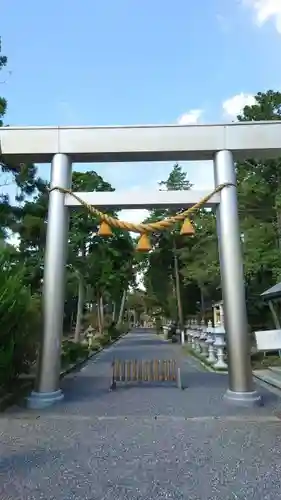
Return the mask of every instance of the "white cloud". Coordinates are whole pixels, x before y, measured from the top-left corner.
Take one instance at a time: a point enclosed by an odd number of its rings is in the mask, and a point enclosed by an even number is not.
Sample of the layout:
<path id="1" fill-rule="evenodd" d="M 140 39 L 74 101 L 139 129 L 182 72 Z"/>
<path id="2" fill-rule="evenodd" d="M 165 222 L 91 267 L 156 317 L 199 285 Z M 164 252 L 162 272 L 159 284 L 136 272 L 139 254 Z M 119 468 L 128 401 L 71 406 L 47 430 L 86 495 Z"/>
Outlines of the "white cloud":
<path id="1" fill-rule="evenodd" d="M 192 189 L 197 190 L 208 190 L 212 191 L 214 188 L 214 184 L 213 161 L 198 161 L 196 162 L 187 162 L 181 163 L 184 171 L 187 172 L 188 178 L 193 185 Z"/>
<path id="2" fill-rule="evenodd" d="M 223 15 L 219 13 L 215 16 L 216 18 L 216 20 L 219 27 L 223 33 L 229 33 L 231 29 L 231 26 L 230 19 L 224 15 Z"/>
<path id="3" fill-rule="evenodd" d="M 145 219 L 148 217 L 148 210 L 144 209 L 137 209 L 133 210 L 129 209 L 124 209 L 119 212 L 118 216 L 121 220 L 134 223 L 141 223 Z"/>
<path id="4" fill-rule="evenodd" d="M 148 217 L 149 213 L 149 211 L 145 209 L 124 209 L 119 212 L 118 217 L 121 220 L 126 222 L 137 223 L 135 224 L 141 223 Z M 139 237 L 139 233 L 130 232 L 132 238 L 137 238 Z"/>
<path id="5" fill-rule="evenodd" d="M 212 190 L 214 186 L 214 180 L 212 162 L 206 161 L 199 161 L 197 162 L 180 162 L 183 169 L 187 174 L 189 179 L 193 186 L 193 189 L 202 190 Z M 197 125 L 205 110 L 201 109 L 194 109 L 185 113 L 178 118 L 177 123 L 183 125 Z"/>
<path id="6" fill-rule="evenodd" d="M 241 113 L 246 105 L 252 106 L 251 105 L 255 104 L 255 99 L 253 95 L 249 94 L 240 93 L 224 101 L 222 105 L 225 115 L 230 118 L 235 119 L 236 119 L 237 115 Z"/>
<path id="7" fill-rule="evenodd" d="M 193 109 L 195 110 L 191 110 L 183 114 L 178 118 L 177 123 L 181 125 L 193 125 L 198 123 L 203 113 L 203 110 L 199 109 Z"/>
<path id="8" fill-rule="evenodd" d="M 255 23 L 259 26 L 265 25 L 264 24 L 269 21 L 273 21 L 275 25 L 277 31 L 281 34 L 281 0 L 244 0 L 244 3 L 250 7 L 254 10 Z"/>
<path id="9" fill-rule="evenodd" d="M 128 222 L 136 223 L 140 223 L 142 222 L 148 217 L 149 211 L 145 209 L 124 209 L 119 212 L 118 217 L 121 220 Z M 136 185 L 131 187 L 126 191 L 129 192 L 137 192 L 137 193 L 146 191 L 149 186 L 147 185 L 139 186 L 141 185 Z M 138 237 L 138 234 L 134 233 L 130 234 L 134 237 Z"/>

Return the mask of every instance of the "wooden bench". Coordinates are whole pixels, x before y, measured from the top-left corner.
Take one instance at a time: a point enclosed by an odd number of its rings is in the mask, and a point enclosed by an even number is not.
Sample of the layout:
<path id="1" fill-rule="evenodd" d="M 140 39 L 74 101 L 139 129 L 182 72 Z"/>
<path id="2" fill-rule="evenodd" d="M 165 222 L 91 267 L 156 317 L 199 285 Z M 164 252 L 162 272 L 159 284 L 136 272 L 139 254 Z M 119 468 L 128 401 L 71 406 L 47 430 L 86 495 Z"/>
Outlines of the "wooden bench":
<path id="1" fill-rule="evenodd" d="M 255 334 L 257 349 L 259 351 L 264 351 L 262 352 L 271 351 L 281 351 L 281 329 L 273 329 L 275 330 L 256 331 Z"/>
<path id="2" fill-rule="evenodd" d="M 111 389 L 115 391 L 117 382 L 136 382 L 140 383 L 147 382 L 175 382 L 179 388 L 182 388 L 180 368 L 177 365 L 176 361 L 171 359 L 167 360 L 121 360 L 115 359 L 112 364 L 112 382 Z"/>

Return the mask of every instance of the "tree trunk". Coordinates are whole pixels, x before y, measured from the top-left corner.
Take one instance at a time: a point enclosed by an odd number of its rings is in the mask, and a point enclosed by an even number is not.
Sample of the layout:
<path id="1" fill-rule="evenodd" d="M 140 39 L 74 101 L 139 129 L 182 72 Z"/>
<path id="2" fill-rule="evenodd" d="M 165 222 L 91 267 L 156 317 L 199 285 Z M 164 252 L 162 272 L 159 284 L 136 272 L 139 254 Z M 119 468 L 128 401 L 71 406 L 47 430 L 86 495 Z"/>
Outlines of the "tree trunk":
<path id="1" fill-rule="evenodd" d="M 118 319 L 117 324 L 118 328 L 122 323 L 124 314 L 125 306 L 126 302 L 127 290 L 124 290 L 123 293 L 120 307 Z"/>
<path id="2" fill-rule="evenodd" d="M 137 314 L 135 309 L 133 309 L 133 314 L 134 322 L 133 327 L 135 328 L 136 327 L 137 319 Z"/>
<path id="3" fill-rule="evenodd" d="M 99 334 L 102 334 L 102 325 L 101 318 L 100 301 L 100 296 L 101 295 L 97 294 L 97 312 L 98 328 Z"/>
<path id="4" fill-rule="evenodd" d="M 280 322 L 276 311 L 274 307 L 273 301 L 270 300 L 268 303 L 270 310 L 272 314 L 273 319 L 275 326 L 276 329 L 280 329 Z"/>
<path id="5" fill-rule="evenodd" d="M 277 166 L 276 175 L 276 181 L 277 183 L 276 188 L 275 199 L 276 219 L 277 239 L 277 246 L 280 251 L 281 249 L 281 209 L 280 205 L 281 191 L 281 179 L 280 170 L 279 166 Z"/>
<path id="6" fill-rule="evenodd" d="M 199 286 L 200 290 L 200 299 L 201 319 L 205 319 L 205 303 L 204 290 L 203 286 Z"/>
<path id="7" fill-rule="evenodd" d="M 104 310 L 103 297 L 101 293 L 99 300 L 100 319 L 101 326 L 102 332 L 104 328 Z"/>
<path id="8" fill-rule="evenodd" d="M 112 309 L 112 321 L 115 322 L 116 314 L 116 303 L 114 300 L 112 303 L 113 308 Z"/>
<path id="9" fill-rule="evenodd" d="M 279 208 L 277 210 L 277 233 L 278 247 L 280 251 L 281 249 L 281 212 Z"/>
<path id="10" fill-rule="evenodd" d="M 181 299 L 180 286 L 179 270 L 178 265 L 178 258 L 176 253 L 176 249 L 175 240 L 174 243 L 173 251 L 174 255 L 174 266 L 176 290 L 176 296 L 178 312 L 179 324 L 180 328 L 183 329 L 183 315 Z"/>
<path id="11" fill-rule="evenodd" d="M 71 335 L 72 331 L 74 320 L 74 312 L 71 313 L 70 326 L 70 333 Z"/>
<path id="12" fill-rule="evenodd" d="M 77 312 L 75 330 L 74 338 L 74 342 L 79 342 L 82 328 L 83 312 L 84 308 L 85 296 L 85 287 L 84 280 L 83 276 L 79 273 L 78 274 L 78 293 Z"/>

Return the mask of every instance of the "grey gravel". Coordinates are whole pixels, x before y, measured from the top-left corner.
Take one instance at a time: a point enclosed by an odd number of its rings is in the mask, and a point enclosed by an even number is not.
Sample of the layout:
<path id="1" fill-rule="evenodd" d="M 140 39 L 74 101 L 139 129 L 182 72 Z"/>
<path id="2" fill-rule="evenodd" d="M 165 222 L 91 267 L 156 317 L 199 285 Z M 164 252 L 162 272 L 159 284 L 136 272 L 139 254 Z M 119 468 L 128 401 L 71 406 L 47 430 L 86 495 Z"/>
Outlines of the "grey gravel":
<path id="1" fill-rule="evenodd" d="M 32 500 L 45 499 L 68 500 L 145 499 L 232 500 L 236 499 L 275 500 L 281 499 L 281 422 L 278 417 L 281 412 L 280 398 L 263 387 L 266 406 L 256 409 L 238 409 L 222 400 L 227 384 L 227 376 L 205 372 L 195 359 L 181 359 L 181 348 L 161 341 L 155 335 L 136 332 L 126 337 L 91 361 L 78 373 L 70 375 L 62 382 L 66 400 L 42 412 L 13 408 L 0 417 L 0 500 Z M 158 387 L 152 385 L 119 387 L 115 393 L 109 391 L 111 361 L 114 357 L 131 358 L 177 358 L 182 367 L 184 384 L 189 386 L 183 391 L 172 386 Z"/>

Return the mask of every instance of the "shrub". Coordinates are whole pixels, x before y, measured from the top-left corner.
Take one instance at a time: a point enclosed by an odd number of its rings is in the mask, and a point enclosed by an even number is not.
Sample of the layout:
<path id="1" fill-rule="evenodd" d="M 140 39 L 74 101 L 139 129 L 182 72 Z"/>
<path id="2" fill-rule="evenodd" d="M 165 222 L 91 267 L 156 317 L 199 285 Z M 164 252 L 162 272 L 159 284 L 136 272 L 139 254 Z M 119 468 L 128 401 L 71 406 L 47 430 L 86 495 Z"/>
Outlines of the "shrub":
<path id="1" fill-rule="evenodd" d="M 123 323 L 117 327 L 118 330 L 120 335 L 127 333 L 130 331 L 130 324 L 129 322 L 125 322 Z"/>
<path id="2" fill-rule="evenodd" d="M 66 366 L 67 365 L 76 363 L 77 361 L 81 359 L 85 359 L 89 353 L 88 346 L 82 343 L 77 343 L 72 341 L 66 340 L 62 342 L 62 352 L 61 356 L 62 366 Z"/>
<path id="3" fill-rule="evenodd" d="M 162 323 L 161 318 L 157 316 L 155 319 L 155 323 L 156 331 L 157 334 L 161 334 L 163 331 Z"/>
<path id="4" fill-rule="evenodd" d="M 103 347 L 107 346 L 110 342 L 110 337 L 108 333 L 104 334 L 99 337 L 99 342 L 101 346 L 102 347 Z"/>
<path id="5" fill-rule="evenodd" d="M 38 335 L 40 328 L 40 300 L 38 296 L 32 295 L 29 287 L 24 284 L 24 267 L 12 261 L 12 257 L 5 253 L 1 253 L 0 258 L 0 316 L 1 320 L 0 335 L 0 386 L 7 386 L 17 378 L 20 374 L 28 372 L 32 364 L 36 358 L 38 339 Z"/>
<path id="6" fill-rule="evenodd" d="M 111 323 L 108 327 L 107 332 L 111 339 L 114 340 L 118 339 L 120 337 L 121 333 L 119 328 L 117 328 L 117 326 L 115 322 L 111 322 Z"/>
<path id="7" fill-rule="evenodd" d="M 174 323 L 175 324 L 171 324 L 168 330 L 168 339 L 174 339 L 172 338 L 177 336 L 176 335 L 177 325 Z"/>

